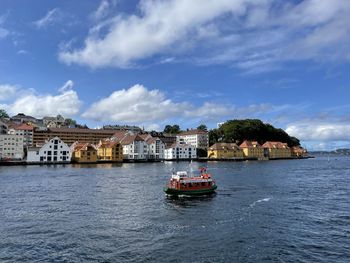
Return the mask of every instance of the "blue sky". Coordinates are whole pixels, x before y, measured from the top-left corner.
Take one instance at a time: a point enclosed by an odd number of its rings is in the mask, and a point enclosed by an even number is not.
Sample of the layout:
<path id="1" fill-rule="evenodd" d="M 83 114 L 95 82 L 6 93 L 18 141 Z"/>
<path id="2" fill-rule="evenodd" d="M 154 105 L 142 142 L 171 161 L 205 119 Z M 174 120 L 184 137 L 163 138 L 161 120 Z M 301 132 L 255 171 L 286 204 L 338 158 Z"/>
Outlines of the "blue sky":
<path id="1" fill-rule="evenodd" d="M 350 0 L 309 0 L 299 1 L 265 0 L 180 0 L 176 1 L 144 0 L 54 1 L 38 0 L 34 1 L 2 0 L 0 4 L 0 108 L 6 109 L 11 115 L 21 112 L 38 117 L 61 114 L 93 127 L 105 124 L 135 124 L 151 129 L 162 130 L 166 124 L 180 124 L 182 129 L 196 127 L 202 122 L 212 129 L 219 122 L 239 118 L 258 118 L 277 127 L 285 129 L 288 133 L 301 139 L 303 145 L 311 150 L 350 147 Z"/>

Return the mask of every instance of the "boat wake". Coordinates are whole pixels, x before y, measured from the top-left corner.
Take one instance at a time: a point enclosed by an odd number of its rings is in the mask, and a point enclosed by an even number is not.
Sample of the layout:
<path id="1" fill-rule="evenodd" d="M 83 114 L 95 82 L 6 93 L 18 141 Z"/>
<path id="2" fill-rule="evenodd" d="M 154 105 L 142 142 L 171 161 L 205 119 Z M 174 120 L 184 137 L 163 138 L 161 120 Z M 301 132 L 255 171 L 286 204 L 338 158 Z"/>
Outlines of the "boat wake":
<path id="1" fill-rule="evenodd" d="M 251 208 L 255 206 L 257 203 L 266 202 L 270 201 L 272 198 L 273 197 L 269 197 L 269 198 L 260 199 L 256 201 L 251 204 L 250 205 L 249 207 Z"/>

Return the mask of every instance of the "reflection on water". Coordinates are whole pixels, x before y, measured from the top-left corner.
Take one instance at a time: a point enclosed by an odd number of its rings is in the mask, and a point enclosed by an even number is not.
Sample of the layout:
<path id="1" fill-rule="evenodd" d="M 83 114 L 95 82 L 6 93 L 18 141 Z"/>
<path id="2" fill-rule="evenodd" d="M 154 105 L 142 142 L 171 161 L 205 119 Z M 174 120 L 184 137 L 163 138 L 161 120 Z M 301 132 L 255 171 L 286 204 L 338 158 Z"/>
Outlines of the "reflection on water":
<path id="1" fill-rule="evenodd" d="M 117 167 L 122 167 L 123 164 L 121 163 L 89 163 L 83 164 L 75 163 L 70 165 L 74 168 L 96 168 L 109 169 Z"/>
<path id="2" fill-rule="evenodd" d="M 168 204 L 173 204 L 179 206 L 187 207 L 192 206 L 199 205 L 204 202 L 208 202 L 212 200 L 216 195 L 216 193 L 213 193 L 209 195 L 197 196 L 190 196 L 186 195 L 174 196 L 166 195 L 166 199 L 165 199 Z"/>

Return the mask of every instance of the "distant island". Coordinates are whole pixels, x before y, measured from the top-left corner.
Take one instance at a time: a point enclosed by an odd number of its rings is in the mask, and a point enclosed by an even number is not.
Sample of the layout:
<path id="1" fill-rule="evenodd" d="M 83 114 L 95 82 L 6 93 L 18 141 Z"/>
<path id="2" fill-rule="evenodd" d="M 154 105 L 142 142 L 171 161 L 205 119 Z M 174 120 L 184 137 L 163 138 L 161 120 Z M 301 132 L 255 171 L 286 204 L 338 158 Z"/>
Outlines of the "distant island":
<path id="1" fill-rule="evenodd" d="M 315 155 L 350 155 L 350 149 L 348 148 L 340 148 L 342 149 L 338 149 L 331 151 L 310 151 L 310 154 Z"/>

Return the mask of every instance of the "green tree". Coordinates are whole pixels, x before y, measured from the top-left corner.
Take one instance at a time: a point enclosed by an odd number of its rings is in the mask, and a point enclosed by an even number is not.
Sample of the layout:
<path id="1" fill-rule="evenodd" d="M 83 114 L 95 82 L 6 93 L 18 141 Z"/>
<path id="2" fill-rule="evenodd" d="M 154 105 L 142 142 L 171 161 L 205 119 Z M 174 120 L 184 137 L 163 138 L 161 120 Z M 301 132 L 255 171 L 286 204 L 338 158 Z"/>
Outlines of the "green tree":
<path id="1" fill-rule="evenodd" d="M 200 124 L 197 128 L 198 130 L 207 131 L 208 130 L 206 125 L 204 124 Z"/>
<path id="2" fill-rule="evenodd" d="M 222 137 L 221 133 L 219 129 L 213 129 L 209 131 L 209 144 L 210 146 L 216 143 L 216 142 L 220 142 L 222 141 Z"/>
<path id="3" fill-rule="evenodd" d="M 257 141 L 261 144 L 267 141 L 279 141 L 283 142 L 288 143 L 289 146 L 296 146 L 301 144 L 298 139 L 294 137 L 290 137 L 283 129 L 279 129 L 272 126 L 272 125 L 263 123 L 261 120 L 255 119 L 247 119 L 245 120 L 230 120 L 224 123 L 219 129 L 215 130 L 209 134 L 210 143 L 212 144 L 220 140 L 223 142 L 234 142 L 239 144 L 246 140 L 252 140 Z"/>
<path id="4" fill-rule="evenodd" d="M 176 124 L 172 125 L 166 125 L 164 129 L 164 133 L 172 134 L 176 134 L 180 133 L 181 129 L 180 131 L 180 126 Z"/>
<path id="5" fill-rule="evenodd" d="M 67 126 L 71 126 L 72 125 L 76 126 L 77 124 L 78 123 L 74 120 L 70 118 L 66 118 L 68 119 L 65 119 L 65 122 Z"/>
<path id="6" fill-rule="evenodd" d="M 0 118 L 9 118 L 9 115 L 7 113 L 4 109 L 0 109 Z"/>

